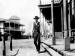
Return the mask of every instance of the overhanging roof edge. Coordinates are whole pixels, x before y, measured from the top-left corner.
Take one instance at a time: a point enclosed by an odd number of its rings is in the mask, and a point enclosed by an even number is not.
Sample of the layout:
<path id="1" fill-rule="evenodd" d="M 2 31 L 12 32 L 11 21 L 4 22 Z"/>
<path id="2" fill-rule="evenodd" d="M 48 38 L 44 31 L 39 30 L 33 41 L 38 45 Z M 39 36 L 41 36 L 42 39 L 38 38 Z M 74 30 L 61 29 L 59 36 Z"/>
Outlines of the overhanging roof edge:
<path id="1" fill-rule="evenodd" d="M 41 4 L 37 6 L 40 8 L 50 8 L 51 6 L 51 4 Z M 63 1 L 59 2 L 61 3 L 55 4 L 54 3 L 54 7 L 58 7 L 63 5 Z"/>
<path id="2" fill-rule="evenodd" d="M 52 6 L 50 5 L 38 5 L 39 8 L 50 8 Z"/>

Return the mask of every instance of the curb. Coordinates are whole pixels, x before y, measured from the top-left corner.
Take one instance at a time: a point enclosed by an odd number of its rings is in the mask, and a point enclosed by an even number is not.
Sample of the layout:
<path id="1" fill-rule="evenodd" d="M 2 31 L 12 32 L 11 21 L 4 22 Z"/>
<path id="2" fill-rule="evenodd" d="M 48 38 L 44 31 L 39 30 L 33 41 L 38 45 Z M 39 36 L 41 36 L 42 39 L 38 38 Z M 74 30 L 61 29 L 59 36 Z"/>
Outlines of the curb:
<path id="1" fill-rule="evenodd" d="M 50 45 L 47 44 L 43 42 L 40 42 L 46 45 L 50 48 L 57 52 L 58 53 L 62 56 L 70 56 L 66 54 L 61 51 L 60 51 L 56 49 Z"/>
<path id="2" fill-rule="evenodd" d="M 50 56 L 53 56 L 43 45 L 42 46 Z"/>

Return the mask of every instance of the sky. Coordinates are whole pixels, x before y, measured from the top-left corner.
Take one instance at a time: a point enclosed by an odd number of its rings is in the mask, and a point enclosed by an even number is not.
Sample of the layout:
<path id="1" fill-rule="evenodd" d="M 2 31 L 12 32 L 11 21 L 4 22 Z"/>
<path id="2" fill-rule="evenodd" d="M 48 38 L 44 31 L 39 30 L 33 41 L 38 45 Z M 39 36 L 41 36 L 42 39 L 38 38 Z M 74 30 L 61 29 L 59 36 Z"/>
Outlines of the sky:
<path id="1" fill-rule="evenodd" d="M 26 33 L 33 31 L 32 30 L 33 19 L 36 15 L 39 16 L 39 7 L 38 9 L 39 0 L 0 0 L 0 18 L 9 19 L 10 17 L 15 15 L 16 16 L 20 17 L 21 21 L 20 22 L 26 26 L 24 28 L 26 29 Z"/>

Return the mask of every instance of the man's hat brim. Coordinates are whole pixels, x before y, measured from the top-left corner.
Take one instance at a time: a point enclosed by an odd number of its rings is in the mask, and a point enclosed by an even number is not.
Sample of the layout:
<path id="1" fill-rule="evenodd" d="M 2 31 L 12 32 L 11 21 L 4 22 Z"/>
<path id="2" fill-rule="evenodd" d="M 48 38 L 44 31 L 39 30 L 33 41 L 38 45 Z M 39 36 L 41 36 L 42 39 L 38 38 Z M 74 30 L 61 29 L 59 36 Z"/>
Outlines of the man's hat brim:
<path id="1" fill-rule="evenodd" d="M 34 19 L 39 19 L 38 15 L 37 17 L 36 15 Z"/>

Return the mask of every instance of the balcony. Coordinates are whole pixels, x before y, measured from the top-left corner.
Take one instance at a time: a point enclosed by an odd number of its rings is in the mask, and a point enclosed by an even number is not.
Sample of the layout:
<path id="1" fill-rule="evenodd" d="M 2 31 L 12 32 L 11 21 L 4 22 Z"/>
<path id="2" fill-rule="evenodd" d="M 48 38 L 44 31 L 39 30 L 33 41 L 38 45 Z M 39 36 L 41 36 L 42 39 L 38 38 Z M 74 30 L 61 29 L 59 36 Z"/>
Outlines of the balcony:
<path id="1" fill-rule="evenodd" d="M 5 27 L 5 31 L 21 31 L 19 28 L 15 29 L 17 28 L 8 27 Z"/>

